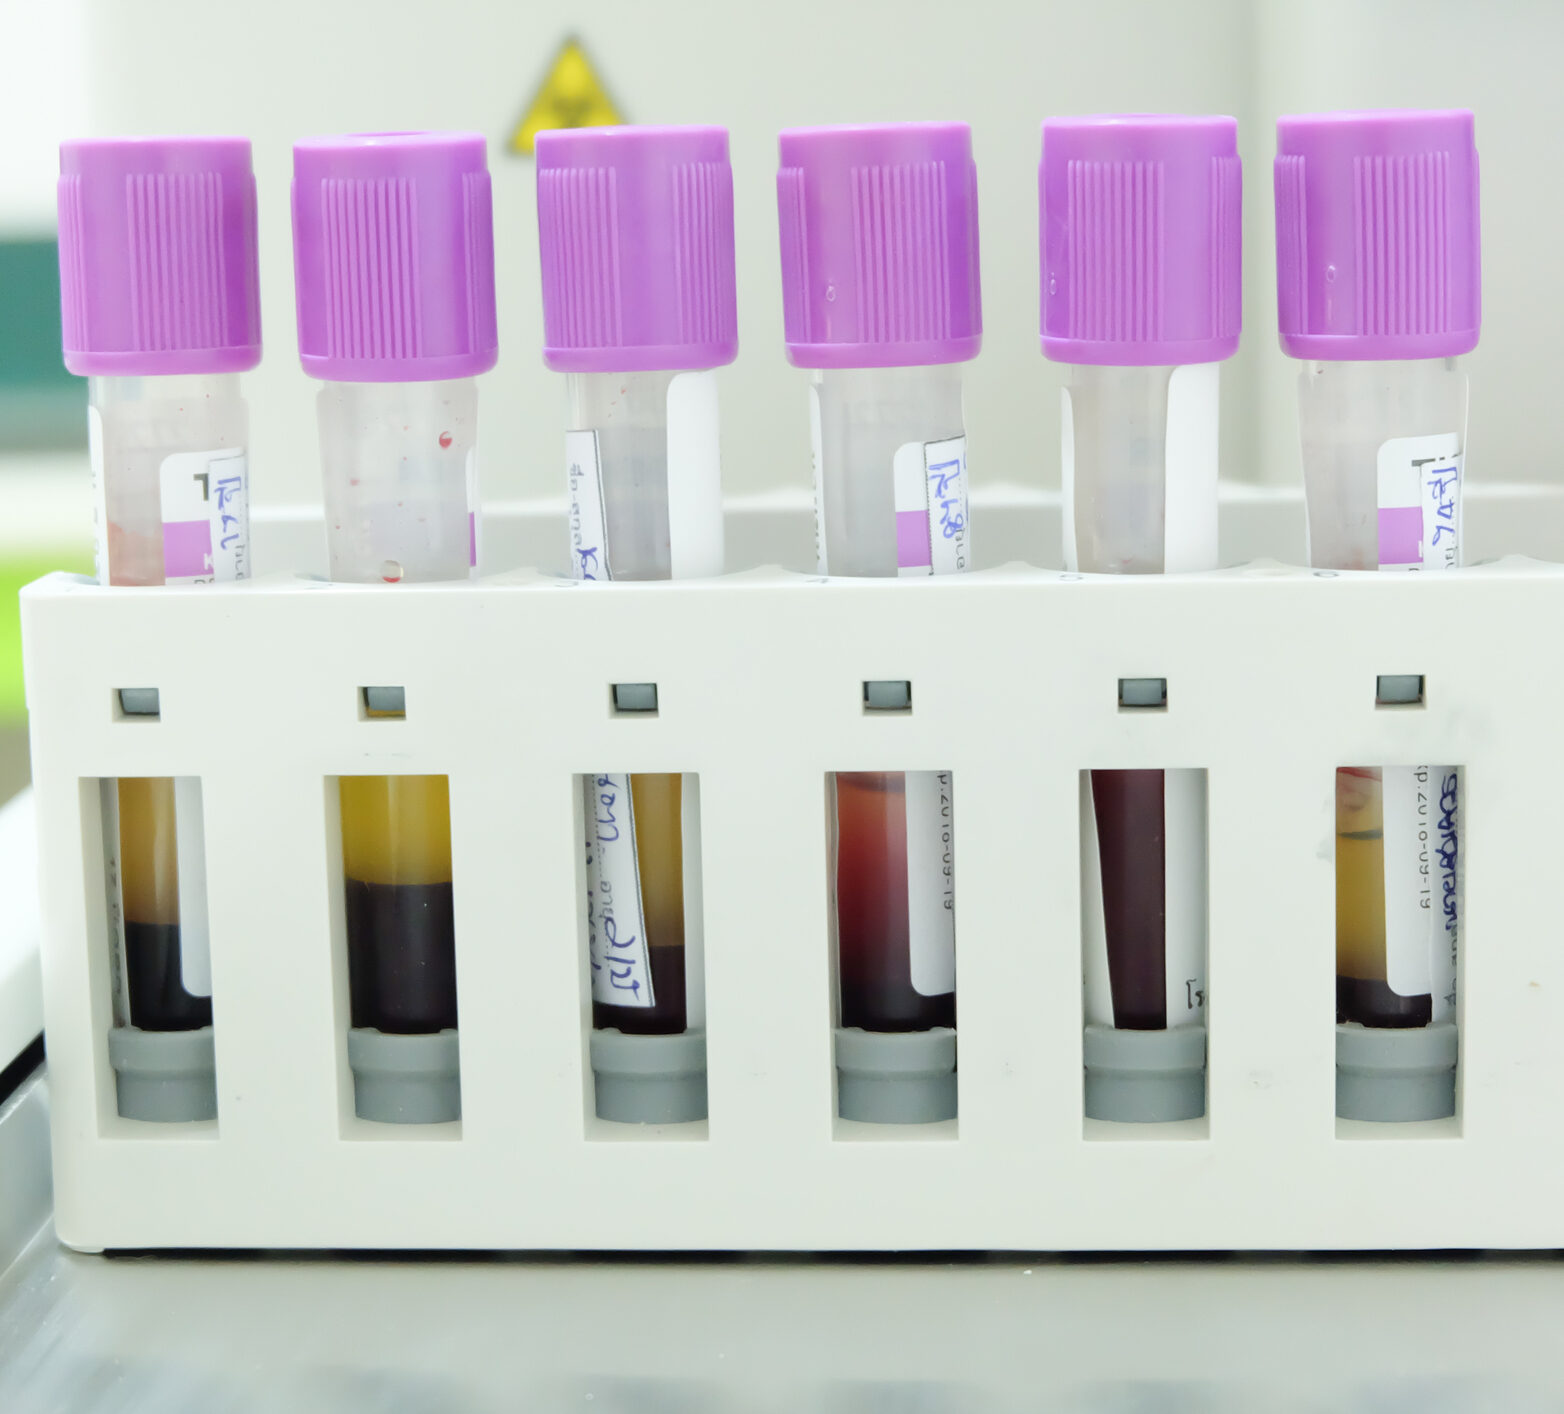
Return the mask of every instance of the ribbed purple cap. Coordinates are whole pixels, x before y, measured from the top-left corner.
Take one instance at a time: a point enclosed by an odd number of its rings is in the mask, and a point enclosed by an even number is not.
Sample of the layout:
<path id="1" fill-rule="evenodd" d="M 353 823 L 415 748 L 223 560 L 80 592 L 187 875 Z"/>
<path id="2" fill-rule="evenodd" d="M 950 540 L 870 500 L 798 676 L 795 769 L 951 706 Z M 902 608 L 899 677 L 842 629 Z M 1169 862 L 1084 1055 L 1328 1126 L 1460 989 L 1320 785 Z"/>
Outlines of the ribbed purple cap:
<path id="1" fill-rule="evenodd" d="M 492 205 L 483 136 L 471 133 L 405 132 L 307 139 L 294 144 L 293 221 L 297 314 L 301 361 L 306 372 L 322 380 L 370 382 L 430 381 L 468 377 L 490 370 L 497 361 Z"/>
<path id="2" fill-rule="evenodd" d="M 1279 119 L 1275 182 L 1278 299 L 1281 345 L 1291 357 L 1318 360 L 1376 360 L 1447 357 L 1468 353 L 1478 343 L 1481 311 L 1478 162 L 1471 111 L 1383 111 L 1288 116 Z"/>
<path id="3" fill-rule="evenodd" d="M 71 141 L 61 144 L 58 207 L 63 347 L 66 367 L 77 375 L 150 375 L 236 372 L 254 368 L 261 358 L 256 195 L 248 139 L 231 138 L 123 138 Z"/>
<path id="4" fill-rule="evenodd" d="M 550 369 L 571 372 L 705 369 L 732 363 L 737 351 L 733 194 L 727 129 L 713 126 L 617 127 L 545 130 L 536 138 L 537 198 L 545 334 L 544 359 Z"/>
<path id="5" fill-rule="evenodd" d="M 1042 126 L 1042 158 L 1039 170 L 1042 350 L 1049 359 L 1072 364 L 1127 366 L 1178 365 L 1222 360 L 1236 352 L 1241 328 L 1241 167 L 1236 148 L 1237 120 L 1222 116 L 1115 115 L 1048 119 Z"/>
<path id="6" fill-rule="evenodd" d="M 777 184 L 787 357 L 794 365 L 815 368 L 910 366 L 965 361 L 979 352 L 982 331 L 976 174 L 968 125 L 961 123 L 911 123 L 799 129 L 781 132 Z"/>

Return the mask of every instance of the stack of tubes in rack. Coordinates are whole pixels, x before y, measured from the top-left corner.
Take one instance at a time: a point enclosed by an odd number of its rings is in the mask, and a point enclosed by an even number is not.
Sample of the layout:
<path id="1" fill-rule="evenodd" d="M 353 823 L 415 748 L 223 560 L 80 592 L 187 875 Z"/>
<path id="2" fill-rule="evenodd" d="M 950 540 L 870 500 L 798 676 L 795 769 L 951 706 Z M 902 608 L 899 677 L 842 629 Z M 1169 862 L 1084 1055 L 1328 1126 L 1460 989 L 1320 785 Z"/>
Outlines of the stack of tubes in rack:
<path id="1" fill-rule="evenodd" d="M 1458 566 L 1467 380 L 1456 360 L 1476 345 L 1479 320 L 1476 160 L 1469 112 L 1380 112 L 1282 119 L 1275 168 L 1280 339 L 1300 364 L 1300 419 L 1312 565 L 1431 572 Z M 1063 465 L 1066 565 L 1089 573 L 1162 574 L 1216 568 L 1218 378 L 1240 332 L 1241 178 L 1233 119 L 1139 116 L 1048 120 L 1039 175 L 1042 351 L 1066 367 Z M 394 586 L 477 574 L 476 377 L 497 363 L 492 218 L 483 138 L 469 133 L 409 133 L 314 139 L 296 144 L 293 201 L 299 352 L 317 393 L 326 529 L 332 579 Z M 976 176 L 964 123 L 798 129 L 782 133 L 777 187 L 787 355 L 808 373 L 820 571 L 890 577 L 964 571 L 972 565 L 961 369 L 981 346 Z M 715 370 L 737 357 L 732 181 L 724 128 L 621 128 L 545 131 L 536 146 L 546 364 L 566 376 L 570 558 L 576 578 L 654 579 L 723 572 Z M 59 188 L 65 362 L 89 380 L 99 582 L 116 586 L 202 583 L 248 577 L 249 435 L 239 376 L 260 361 L 255 186 L 243 138 L 68 141 Z M 955 1031 L 957 899 L 951 774 L 841 772 L 832 781 L 832 874 L 841 1030 L 876 1037 Z M 1205 1021 L 1204 776 L 1199 771 L 1091 770 L 1081 784 L 1087 1030 L 1167 1034 Z M 1345 765 L 1337 787 L 1338 1023 L 1366 1028 L 1423 1028 L 1452 1018 L 1457 924 L 1458 770 Z M 381 776 L 340 779 L 351 1026 L 393 1037 L 457 1028 L 449 795 L 445 777 Z M 689 777 L 605 771 L 582 780 L 593 1029 L 633 1038 L 699 1033 L 686 976 L 687 854 L 697 848 Z M 108 848 L 118 893 L 116 1025 L 152 1034 L 211 1027 L 204 960 L 198 782 L 124 778 L 111 791 Z M 905 1112 L 843 1081 L 843 1116 L 904 1122 L 954 1117 L 953 1084 Z M 1169 1103 L 1100 1098 L 1102 1118 L 1186 1118 L 1203 1113 L 1203 1041 L 1192 1091 Z M 620 1119 L 704 1116 L 704 1076 L 668 1113 L 605 1110 Z M 403 710 L 390 697 L 365 704 L 370 716 Z"/>

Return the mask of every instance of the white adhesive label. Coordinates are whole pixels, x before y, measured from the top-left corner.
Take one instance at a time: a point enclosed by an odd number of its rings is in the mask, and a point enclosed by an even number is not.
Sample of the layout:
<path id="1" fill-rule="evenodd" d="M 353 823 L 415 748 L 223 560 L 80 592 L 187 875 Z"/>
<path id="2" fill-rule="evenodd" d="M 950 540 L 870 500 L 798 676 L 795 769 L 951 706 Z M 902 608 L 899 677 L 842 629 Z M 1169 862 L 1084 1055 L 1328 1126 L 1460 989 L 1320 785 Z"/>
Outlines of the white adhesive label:
<path id="1" fill-rule="evenodd" d="M 703 371 L 677 373 L 669 383 L 666 402 L 667 430 L 667 497 L 671 574 L 674 579 L 716 576 L 724 570 L 724 525 L 721 488 L 719 407 L 715 373 Z"/>
<path id="2" fill-rule="evenodd" d="M 1080 571 L 1074 503 L 1075 449 L 1073 410 L 1068 386 L 1061 388 L 1061 505 L 1063 540 L 1063 557 L 1065 570 L 1072 573 Z"/>
<path id="3" fill-rule="evenodd" d="M 96 407 L 88 406 L 89 453 L 94 501 L 94 550 L 96 579 L 101 586 L 110 583 L 106 486 L 104 470 L 103 424 L 101 415 Z"/>
<path id="4" fill-rule="evenodd" d="M 1387 883 L 1385 913 L 1387 982 L 1393 991 L 1404 996 L 1419 996 L 1431 993 L 1431 932 L 1434 922 L 1432 899 L 1429 772 L 1427 767 L 1389 767 L 1382 772 L 1384 876 Z M 1413 880 L 1414 887 L 1403 886 Z"/>
<path id="5" fill-rule="evenodd" d="M 685 772 L 681 778 L 680 826 L 681 830 L 682 888 L 684 907 L 684 952 L 687 1029 L 704 1027 L 704 942 L 699 775 Z"/>
<path id="6" fill-rule="evenodd" d="M 1459 772 L 1451 766 L 1385 766 L 1382 775 L 1386 982 L 1393 992 L 1406 997 L 1430 996 L 1434 1021 L 1453 1013 L 1458 932 Z M 1379 447 L 1376 466 L 1378 555 L 1382 571 L 1442 572 L 1460 565 L 1462 457 L 1457 433 L 1389 439 Z"/>
<path id="7" fill-rule="evenodd" d="M 1214 569 L 1219 562 L 1218 531 L 1219 408 L 1220 364 L 1214 362 L 1175 368 L 1169 381 L 1164 466 L 1164 572 L 1175 573 Z"/>
<path id="8" fill-rule="evenodd" d="M 624 773 L 600 773 L 583 779 L 589 956 L 593 1001 L 604 1005 L 649 1008 L 656 1004 L 643 912 L 630 777 Z M 611 580 L 599 442 L 596 430 L 575 430 L 566 433 L 566 448 L 572 576 L 584 580 Z"/>
<path id="9" fill-rule="evenodd" d="M 569 504 L 569 530 L 571 542 L 570 572 L 574 578 L 585 580 L 611 580 L 605 508 L 597 433 L 591 429 L 566 432 L 566 452 Z"/>
<path id="10" fill-rule="evenodd" d="M 123 892 L 119 840 L 120 833 L 118 780 L 107 779 L 100 782 L 100 798 L 103 821 L 106 899 L 110 937 L 114 1023 L 118 1026 L 130 1025 L 130 1008 L 124 926 Z"/>
<path id="11" fill-rule="evenodd" d="M 159 475 L 165 584 L 177 585 L 233 581 L 249 577 L 247 457 L 243 449 L 233 448 L 212 451 L 171 453 L 162 460 Z"/>
<path id="12" fill-rule="evenodd" d="M 1165 958 L 1166 1011 L 1168 1026 L 1203 1021 L 1206 996 L 1207 892 L 1206 825 L 1206 773 L 1195 769 L 1168 769 L 1164 774 Z"/>
<path id="13" fill-rule="evenodd" d="M 817 572 L 823 576 L 828 574 L 827 552 L 825 528 L 826 520 L 825 489 L 823 467 L 823 437 L 819 390 L 811 383 L 809 391 L 812 469 L 814 493 Z"/>
<path id="14" fill-rule="evenodd" d="M 593 1001 L 606 1005 L 645 1008 L 656 1005 L 644 923 L 629 776 L 621 773 L 604 773 L 584 778 L 584 789 L 589 953 Z"/>
<path id="15" fill-rule="evenodd" d="M 1393 993 L 1408 997 L 1431 996 L 1433 1019 L 1437 1020 L 1453 1011 L 1458 930 L 1458 772 L 1452 767 L 1390 766 L 1382 770 L 1386 981 Z"/>
<path id="16" fill-rule="evenodd" d="M 479 545 L 480 511 L 481 507 L 476 454 L 476 446 L 468 447 L 465 462 L 465 476 L 469 529 L 469 564 L 472 577 L 477 577 L 480 549 Z"/>
<path id="17" fill-rule="evenodd" d="M 1168 415 L 1162 486 L 1162 569 L 1169 575 L 1217 567 L 1217 498 L 1218 438 L 1221 428 L 1221 363 L 1191 363 L 1175 369 L 1168 382 Z M 1168 1027 L 1204 1020 L 1206 1013 L 1206 772 L 1175 769 L 1162 773 L 1162 842 L 1164 869 L 1164 950 Z"/>
<path id="18" fill-rule="evenodd" d="M 1213 569 L 1219 561 L 1218 512 L 1220 364 L 1209 363 L 1176 367 L 1169 378 L 1164 439 L 1163 522 L 1163 565 L 1167 574 Z M 1207 902 L 1206 773 L 1192 768 L 1163 771 L 1164 906 L 1163 955 L 1166 1023 L 1169 1027 L 1203 1021 L 1206 998 Z M 1086 1020 L 1095 1024 L 1114 1025 L 1100 848 L 1090 773 L 1082 773 L 1080 798 L 1082 918 Z M 1075 452 L 1072 406 L 1068 387 L 1062 389 L 1062 498 L 1065 566 L 1071 572 L 1079 569 L 1074 508 Z"/>
<path id="19" fill-rule="evenodd" d="M 913 988 L 924 996 L 942 996 L 955 990 L 956 978 L 953 866 L 952 774 L 948 772 L 917 771 L 905 773 L 905 804 L 908 859 L 907 863 L 910 973 Z"/>
<path id="20" fill-rule="evenodd" d="M 908 576 L 962 572 L 970 567 L 968 490 L 964 436 L 925 443 L 907 443 L 898 448 L 893 459 L 893 493 L 895 514 L 898 576 Z"/>
<path id="21" fill-rule="evenodd" d="M 1084 1010 L 1086 1022 L 1111 1027 L 1114 1023 L 1110 972 L 1108 963 L 1100 849 L 1090 771 L 1082 771 L 1080 775 L 1080 840 Z M 1072 521 L 1066 520 L 1066 544 L 1073 544 Z"/>
<path id="22" fill-rule="evenodd" d="M 1459 821 L 1460 771 L 1452 767 L 1443 767 L 1430 776 L 1437 789 L 1434 805 L 1434 891 L 1433 908 L 1437 920 L 1431 964 L 1432 1020 L 1439 1020 L 1453 1015 L 1456 1004 L 1457 969 L 1460 923 L 1459 854 Z"/>
<path id="23" fill-rule="evenodd" d="M 178 886 L 180 966 L 184 990 L 192 996 L 211 997 L 210 943 L 201 780 L 197 777 L 177 777 L 174 782 L 175 827 Z"/>

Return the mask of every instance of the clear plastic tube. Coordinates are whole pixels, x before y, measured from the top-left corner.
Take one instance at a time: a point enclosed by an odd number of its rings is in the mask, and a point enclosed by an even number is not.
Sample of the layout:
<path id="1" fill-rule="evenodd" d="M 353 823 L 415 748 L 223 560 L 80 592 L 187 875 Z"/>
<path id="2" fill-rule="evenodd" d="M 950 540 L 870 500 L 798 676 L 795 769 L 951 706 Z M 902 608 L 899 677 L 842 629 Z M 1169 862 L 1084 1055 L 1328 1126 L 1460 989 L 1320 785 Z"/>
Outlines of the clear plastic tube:
<path id="1" fill-rule="evenodd" d="M 1311 565 L 1322 568 L 1440 570 L 1460 562 L 1460 493 L 1466 434 L 1468 379 L 1455 358 L 1374 362 L 1306 362 L 1299 373 L 1300 417 Z M 1459 772 L 1454 766 L 1353 767 L 1338 769 L 1336 787 L 1337 1020 L 1375 1027 L 1420 1027 L 1452 1013 L 1458 930 L 1456 888 L 1459 823 Z"/>
<path id="2" fill-rule="evenodd" d="M 467 578 L 477 564 L 476 381 L 469 379 L 395 383 L 324 382 L 317 399 L 330 572 L 332 580 L 365 583 L 429 582 Z"/>
<path id="3" fill-rule="evenodd" d="M 1214 364 L 1183 371 L 1171 366 L 1071 366 L 1067 382 L 1068 561 L 1085 572 L 1146 574 L 1215 566 L 1217 402 Z M 1087 909 L 1086 1008 L 1088 1019 L 1122 1029 L 1155 1030 L 1202 1020 L 1205 994 L 1203 915 L 1204 878 L 1204 779 L 1198 771 L 1093 770 L 1083 797 L 1083 832 L 1090 832 L 1084 888 L 1098 892 L 1101 904 Z M 1170 438 L 1170 404 L 1175 401 L 1179 436 Z M 1181 869 L 1192 877 L 1170 879 L 1168 871 Z M 1170 896 L 1186 903 L 1170 912 Z M 1184 456 L 1200 464 L 1181 466 Z"/>
<path id="4" fill-rule="evenodd" d="M 117 825 L 112 842 L 117 848 L 123 951 L 120 998 L 116 1009 L 119 1019 L 144 1031 L 171 1031 L 197 1029 L 212 1024 L 212 1003 L 208 988 L 191 984 L 191 978 L 207 973 L 205 918 L 183 918 L 181 911 L 181 872 L 179 816 L 181 806 L 199 817 L 199 781 L 164 778 L 122 778 L 110 784 L 115 793 Z M 205 875 L 198 838 L 183 860 L 185 874 Z"/>
<path id="5" fill-rule="evenodd" d="M 698 961 L 687 956 L 685 855 L 699 849 L 698 826 L 686 807 L 686 783 L 679 773 L 602 774 L 586 779 L 589 932 L 593 962 L 593 1026 L 635 1034 L 674 1034 L 700 1024 Z M 720 485 L 691 475 L 690 447 L 717 448 L 716 405 L 710 372 L 574 373 L 567 375 L 571 493 L 572 571 L 577 577 L 628 581 L 669 579 L 674 574 L 673 502 L 681 493 L 716 497 L 698 518 L 721 533 Z M 628 792 L 633 861 L 612 849 L 626 823 L 621 799 Z M 611 926 L 617 948 L 634 957 L 616 969 L 610 967 L 606 932 Z M 694 407 L 694 428 L 672 408 Z M 701 390 L 689 405 L 679 400 L 687 387 Z"/>
<path id="6" fill-rule="evenodd" d="M 352 1026 L 413 1035 L 457 1026 L 452 868 L 448 779 L 443 776 L 344 777 L 339 781 Z"/>
<path id="7" fill-rule="evenodd" d="M 1165 559 L 1166 450 L 1169 382 L 1176 369 L 1169 367 L 1078 366 L 1069 367 L 1067 389 L 1071 411 L 1074 477 L 1072 498 L 1076 567 L 1085 572 L 1146 574 L 1163 572 Z"/>
<path id="8" fill-rule="evenodd" d="M 165 524 L 174 520 L 173 497 L 164 490 L 197 493 L 210 506 L 218 494 L 207 467 L 214 462 L 227 471 L 247 458 L 248 414 L 237 374 L 89 377 L 89 430 L 98 500 L 98 577 L 102 584 L 151 586 L 165 583 Z M 248 489 L 247 478 L 241 495 L 246 556 L 236 573 L 222 574 L 214 568 L 211 578 L 247 578 Z M 205 471 L 209 477 L 204 487 L 198 478 Z"/>
<path id="9" fill-rule="evenodd" d="M 1378 509 L 1378 468 L 1380 448 L 1389 440 L 1455 433 L 1458 455 L 1464 453 L 1469 380 L 1456 358 L 1373 362 L 1343 361 L 1302 363 L 1299 376 L 1299 412 L 1311 567 L 1344 570 L 1380 569 Z"/>
<path id="10" fill-rule="evenodd" d="M 836 841 L 834 868 L 841 1025 L 876 1032 L 904 1032 L 956 1026 L 953 962 L 938 970 L 919 965 L 916 937 L 933 936 L 939 946 L 941 903 L 915 903 L 910 886 L 914 868 L 937 869 L 951 858 L 937 834 L 941 818 L 935 815 L 933 840 L 909 838 L 919 828 L 928 836 L 928 816 L 909 821 L 909 794 L 928 784 L 949 791 L 950 775 L 942 772 L 838 772 L 834 778 Z M 946 979 L 932 987 L 920 974 L 932 970 Z M 929 858 L 931 842 L 937 858 Z"/>
<path id="11" fill-rule="evenodd" d="M 89 438 L 96 492 L 96 557 L 99 582 L 122 587 L 237 580 L 249 575 L 247 413 L 238 374 L 89 377 Z M 110 874 L 118 882 L 122 957 L 115 1008 L 118 1019 L 148 1031 L 190 1030 L 211 1024 L 211 998 L 193 979 L 205 976 L 206 919 L 181 917 L 181 871 L 187 901 L 204 898 L 204 888 L 190 886 L 205 873 L 199 828 L 187 831 L 181 857 L 180 812 L 199 825 L 199 782 L 159 778 L 126 778 L 108 784 Z"/>
<path id="12" fill-rule="evenodd" d="M 317 398 L 331 578 L 338 581 L 393 584 L 460 580 L 475 572 L 477 559 L 476 381 L 470 379 L 393 383 L 325 382 Z M 339 780 L 352 1026 L 405 1034 L 430 1033 L 457 1026 L 453 889 L 448 778 L 443 776 L 344 776 Z"/>
<path id="13" fill-rule="evenodd" d="M 833 574 L 874 577 L 971 566 L 966 535 L 965 454 L 961 364 L 814 371 L 810 388 L 821 568 Z M 833 885 L 842 1025 L 881 1033 L 955 1026 L 951 780 L 947 772 L 838 772 L 833 779 Z M 941 511 L 938 502 L 946 484 L 938 467 L 959 458 L 959 510 Z M 941 530 L 959 522 L 961 551 L 939 562 Z M 934 887 L 925 887 L 930 873 L 942 876 Z"/>
<path id="14" fill-rule="evenodd" d="M 675 373 L 653 371 L 628 373 L 574 373 L 566 376 L 570 429 L 595 434 L 608 562 L 614 580 L 657 580 L 671 577 L 668 463 L 668 393 Z"/>
<path id="15" fill-rule="evenodd" d="M 816 473 L 824 565 L 835 575 L 872 577 L 898 575 L 897 505 L 893 470 L 898 452 L 907 447 L 939 443 L 964 436 L 961 364 L 814 371 L 811 387 Z"/>

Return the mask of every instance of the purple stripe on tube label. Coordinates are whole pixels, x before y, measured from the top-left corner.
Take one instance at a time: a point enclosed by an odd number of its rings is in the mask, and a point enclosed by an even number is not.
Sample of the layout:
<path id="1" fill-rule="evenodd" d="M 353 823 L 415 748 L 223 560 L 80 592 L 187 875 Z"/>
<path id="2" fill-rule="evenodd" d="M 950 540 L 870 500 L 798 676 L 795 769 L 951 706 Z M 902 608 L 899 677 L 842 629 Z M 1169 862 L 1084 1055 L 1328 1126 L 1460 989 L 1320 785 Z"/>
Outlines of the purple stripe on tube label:
<path id="1" fill-rule="evenodd" d="M 1422 563 L 1421 545 L 1423 528 L 1422 507 L 1414 505 L 1410 507 L 1381 508 L 1378 512 L 1378 558 L 1381 566 L 1397 566 Z"/>
<path id="2" fill-rule="evenodd" d="M 928 567 L 932 564 L 928 517 L 926 510 L 896 511 L 897 547 L 897 567 L 906 568 Z"/>
<path id="3" fill-rule="evenodd" d="M 201 577 L 213 573 L 211 530 L 210 524 L 207 520 L 164 522 L 163 529 L 164 579 Z"/>

